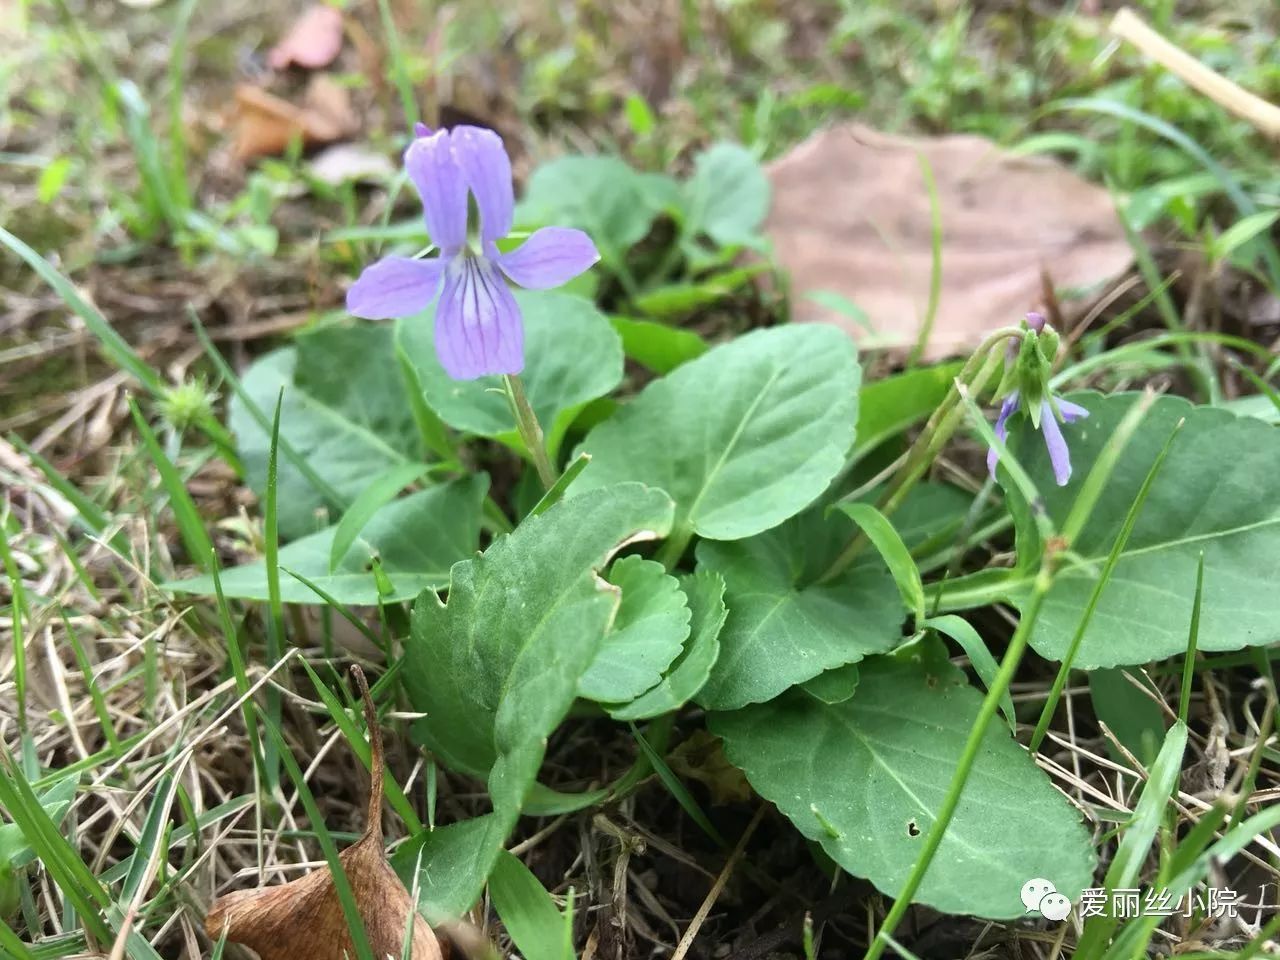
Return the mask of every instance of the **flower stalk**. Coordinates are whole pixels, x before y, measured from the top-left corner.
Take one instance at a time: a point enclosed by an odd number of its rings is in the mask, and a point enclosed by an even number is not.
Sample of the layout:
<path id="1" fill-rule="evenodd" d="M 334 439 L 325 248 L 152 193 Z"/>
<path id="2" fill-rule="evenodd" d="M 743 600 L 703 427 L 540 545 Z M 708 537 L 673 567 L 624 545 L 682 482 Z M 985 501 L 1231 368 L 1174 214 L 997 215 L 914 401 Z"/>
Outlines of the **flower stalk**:
<path id="1" fill-rule="evenodd" d="M 557 479 L 557 474 L 551 463 L 546 446 L 544 433 L 526 394 L 519 375 L 503 375 L 504 389 L 513 414 L 518 432 L 534 464 L 544 489 L 549 490 L 553 487 Z"/>
<path id="2" fill-rule="evenodd" d="M 960 384 L 964 384 L 974 396 L 979 395 L 996 373 L 1002 360 L 1002 353 L 997 349 L 1004 341 L 1022 336 L 1020 328 L 1008 327 L 996 331 L 985 339 L 965 364 L 944 401 L 929 419 L 907 455 L 896 477 L 877 505 L 880 512 L 887 516 L 897 509 L 910 491 L 925 474 L 937 453 L 949 440 L 964 418 L 965 408 L 961 401 Z M 866 546 L 866 536 L 859 531 L 816 582 L 825 583 L 836 578 L 848 568 Z"/>

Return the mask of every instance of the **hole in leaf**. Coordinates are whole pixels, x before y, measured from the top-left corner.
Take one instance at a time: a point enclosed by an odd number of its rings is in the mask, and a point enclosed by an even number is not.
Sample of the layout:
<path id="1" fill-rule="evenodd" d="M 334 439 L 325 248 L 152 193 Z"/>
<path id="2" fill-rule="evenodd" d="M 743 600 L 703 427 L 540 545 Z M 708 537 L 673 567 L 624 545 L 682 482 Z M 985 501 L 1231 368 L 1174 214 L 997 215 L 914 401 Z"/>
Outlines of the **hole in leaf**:
<path id="1" fill-rule="evenodd" d="M 921 832 L 915 820 L 913 819 L 908 821 L 907 826 L 907 832 L 910 837 L 915 837 L 920 836 Z"/>

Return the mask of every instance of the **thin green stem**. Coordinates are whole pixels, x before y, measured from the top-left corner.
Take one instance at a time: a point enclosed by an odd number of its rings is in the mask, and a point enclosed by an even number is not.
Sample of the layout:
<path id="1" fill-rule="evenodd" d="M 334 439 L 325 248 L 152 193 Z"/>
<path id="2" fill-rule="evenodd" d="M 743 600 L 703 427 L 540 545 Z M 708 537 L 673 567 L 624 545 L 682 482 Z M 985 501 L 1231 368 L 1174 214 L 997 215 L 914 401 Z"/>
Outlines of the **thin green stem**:
<path id="1" fill-rule="evenodd" d="M 676 567 L 688 546 L 694 532 L 685 524 L 674 529 L 657 553 L 656 559 L 670 572 Z"/>
<path id="2" fill-rule="evenodd" d="M 1043 707 L 1029 746 L 1031 753 L 1037 752 L 1051 721 L 1088 627 L 1130 536 L 1153 483 L 1184 421 L 1180 420 L 1175 426 L 1148 472 L 1128 511 L 1097 581 L 1094 586 Z M 1083 526 L 1084 518 L 1090 516 L 1121 454 L 1153 403 L 1156 395 L 1148 393 L 1135 404 L 1115 431 L 1087 478 L 1062 532 L 1067 544 L 1073 543 Z"/>
<path id="3" fill-rule="evenodd" d="M 924 475 L 938 452 L 951 437 L 962 421 L 965 413 L 960 386 L 965 384 L 975 397 L 979 395 L 1004 360 L 997 348 L 1006 339 L 1022 335 L 1020 328 L 1010 327 L 996 331 L 983 342 L 965 364 L 944 401 L 930 418 L 909 452 L 901 470 L 877 505 L 881 513 L 888 517 L 899 506 L 913 487 Z M 851 540 L 816 582 L 825 583 L 837 577 L 849 567 L 866 545 L 866 537 L 859 531 Z"/>
<path id="4" fill-rule="evenodd" d="M 415 124 L 419 119 L 419 112 L 398 31 L 388 0 L 378 0 L 377 5 L 391 64 L 392 77 L 401 102 L 406 129 L 412 132 Z"/>
<path id="5" fill-rule="evenodd" d="M 519 433 L 532 459 L 544 489 L 549 490 L 555 485 L 557 474 L 552 465 L 547 452 L 543 431 L 528 399 L 518 375 L 503 375 L 507 395 Z"/>
<path id="6" fill-rule="evenodd" d="M 7 509 L 0 517 L 0 562 L 10 582 L 11 596 L 11 624 L 17 704 L 17 717 L 19 732 L 27 733 L 27 673 L 24 622 L 26 614 L 26 605 L 24 584 L 9 539 L 8 527 L 14 519 Z"/>
<path id="7" fill-rule="evenodd" d="M 1188 721 L 1191 694 L 1194 681 L 1194 670 L 1203 592 L 1204 568 L 1204 551 L 1200 550 L 1198 559 L 1196 585 L 1187 652 L 1184 661 L 1179 702 L 1178 719 L 1184 723 Z M 1271 671 L 1265 670 L 1262 675 L 1267 676 Z"/>
<path id="8" fill-rule="evenodd" d="M 877 960 L 891 941 L 891 935 L 904 916 L 921 884 L 955 813 L 975 761 L 982 747 L 986 732 L 1016 672 L 1039 614 L 1043 600 L 1051 585 L 1054 554 L 1047 551 L 1034 584 L 1034 588 L 995 677 L 989 687 L 967 740 L 942 805 L 927 835 L 920 855 L 863 960 Z"/>
<path id="9" fill-rule="evenodd" d="M 943 227 L 941 217 L 941 207 L 935 178 L 930 163 L 922 152 L 918 159 L 930 202 L 931 222 L 931 267 L 929 292 L 926 310 L 916 343 L 909 356 L 907 363 L 908 368 L 913 368 L 919 363 L 931 337 L 939 305 L 942 279 L 942 249 Z"/>

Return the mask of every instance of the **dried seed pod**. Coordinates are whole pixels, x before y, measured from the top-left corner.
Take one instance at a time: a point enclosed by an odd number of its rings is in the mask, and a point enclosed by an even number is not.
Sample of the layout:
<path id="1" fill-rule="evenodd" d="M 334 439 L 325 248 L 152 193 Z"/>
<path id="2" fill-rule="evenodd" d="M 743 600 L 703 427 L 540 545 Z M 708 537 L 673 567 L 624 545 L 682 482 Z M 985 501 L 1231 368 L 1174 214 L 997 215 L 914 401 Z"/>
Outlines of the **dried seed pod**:
<path id="1" fill-rule="evenodd" d="M 235 891 L 216 900 L 205 919 L 206 933 L 216 940 L 226 927 L 228 940 L 251 947 L 264 960 L 345 960 L 357 955 L 330 871 L 326 866 L 287 884 L 256 890 Z M 415 908 L 411 896 L 386 860 L 381 825 L 383 754 L 381 731 L 362 670 L 352 667 L 363 698 L 372 751 L 372 775 L 367 828 L 361 839 L 338 855 L 363 922 L 375 960 L 400 959 L 408 923 L 412 921 L 410 960 L 443 960 L 440 942 Z"/>

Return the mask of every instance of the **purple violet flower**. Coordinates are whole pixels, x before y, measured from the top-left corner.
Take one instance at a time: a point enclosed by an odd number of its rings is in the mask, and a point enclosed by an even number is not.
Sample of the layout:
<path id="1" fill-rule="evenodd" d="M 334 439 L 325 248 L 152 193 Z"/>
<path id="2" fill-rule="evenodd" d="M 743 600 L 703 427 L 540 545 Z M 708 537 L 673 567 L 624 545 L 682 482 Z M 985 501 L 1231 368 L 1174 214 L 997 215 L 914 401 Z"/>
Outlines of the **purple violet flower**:
<path id="1" fill-rule="evenodd" d="M 1068 483 L 1072 472 L 1068 447 L 1058 422 L 1053 406 L 1060 412 L 1063 422 L 1069 424 L 1089 416 L 1089 411 L 1083 407 L 1060 398 L 1054 398 L 1052 405 L 1048 399 L 1042 401 L 1040 424 L 1057 484 L 1062 487 Z M 1008 438 L 1008 420 L 1019 410 L 1019 393 L 1015 390 L 1005 397 L 994 427 L 994 434 L 1003 442 Z M 987 460 L 988 470 L 994 478 L 999 452 L 993 447 L 988 451 Z"/>
<path id="2" fill-rule="evenodd" d="M 546 289 L 562 285 L 591 267 L 600 257 L 592 240 L 581 230 L 561 227 L 541 227 L 516 249 L 501 254 L 495 244 L 513 228 L 514 197 L 510 161 L 500 137 L 490 130 L 466 125 L 432 133 L 420 123 L 405 156 L 405 167 L 423 202 L 427 231 L 441 254 L 432 260 L 389 256 L 367 267 L 347 293 L 347 311 L 364 319 L 388 319 L 412 315 L 425 309 L 439 295 L 435 321 L 435 345 L 440 362 L 449 376 L 462 381 L 493 374 L 518 374 L 524 365 L 522 316 L 506 280 L 528 289 Z M 469 198 L 474 198 L 479 223 L 469 224 Z"/>

